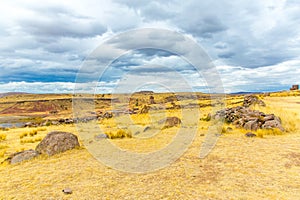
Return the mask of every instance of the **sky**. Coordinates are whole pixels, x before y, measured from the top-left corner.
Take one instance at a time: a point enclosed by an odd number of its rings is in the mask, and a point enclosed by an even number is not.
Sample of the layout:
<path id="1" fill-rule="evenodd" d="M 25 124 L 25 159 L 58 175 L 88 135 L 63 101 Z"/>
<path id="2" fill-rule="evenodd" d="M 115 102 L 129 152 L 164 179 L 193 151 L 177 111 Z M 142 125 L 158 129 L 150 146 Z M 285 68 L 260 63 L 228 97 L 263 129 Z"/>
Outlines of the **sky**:
<path id="1" fill-rule="evenodd" d="M 185 56 L 194 50 L 191 46 L 185 45 L 177 46 L 181 51 L 180 55 L 172 52 L 174 44 L 181 44 L 178 38 L 170 35 L 147 33 L 140 35 L 133 30 L 147 29 L 166 30 L 180 34 L 186 39 L 193 41 L 198 44 L 210 59 L 217 71 L 225 93 L 257 91 L 269 91 L 288 90 L 292 84 L 300 84 L 300 4 L 298 0 L 232 0 L 211 0 L 203 1 L 189 0 L 183 1 L 177 0 L 153 1 L 127 0 L 107 0 L 65 1 L 61 0 L 41 1 L 28 0 L 24 1 L 15 0 L 13 1 L 0 1 L 0 92 L 59 93 L 72 93 L 76 87 L 81 91 L 95 91 L 99 93 L 108 93 L 116 91 L 133 92 L 138 90 L 171 91 L 191 91 L 209 92 L 210 83 L 207 79 L 207 72 L 196 69 Z M 101 59 L 112 59 L 114 54 L 120 56 L 110 61 L 110 66 L 101 66 L 101 62 L 92 67 L 86 64 L 95 53 L 101 47 Z M 148 41 L 148 46 L 137 49 L 131 49 L 138 44 L 144 44 Z M 156 44 L 162 49 L 152 49 L 147 47 Z M 86 79 L 79 79 L 83 73 Z M 118 36 L 129 31 L 128 35 Z M 107 41 L 114 44 L 105 45 Z M 104 73 L 96 77 L 100 71 Z"/>

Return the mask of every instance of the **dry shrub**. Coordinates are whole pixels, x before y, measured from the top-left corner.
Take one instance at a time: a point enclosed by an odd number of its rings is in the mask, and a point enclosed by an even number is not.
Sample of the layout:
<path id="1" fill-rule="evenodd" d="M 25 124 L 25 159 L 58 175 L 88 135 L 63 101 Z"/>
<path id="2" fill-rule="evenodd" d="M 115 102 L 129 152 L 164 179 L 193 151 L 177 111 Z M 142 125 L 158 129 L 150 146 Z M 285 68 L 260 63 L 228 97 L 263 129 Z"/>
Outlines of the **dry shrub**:
<path id="1" fill-rule="evenodd" d="M 259 129 L 256 131 L 256 135 L 259 137 L 262 137 L 266 135 L 276 135 L 274 136 L 278 135 L 282 135 L 284 134 L 280 129 L 276 128 L 271 128 L 273 129 Z"/>
<path id="2" fill-rule="evenodd" d="M 108 138 L 112 139 L 123 138 L 131 138 L 132 136 L 131 132 L 127 130 L 119 129 L 117 131 L 113 132 L 109 132 L 105 133 L 108 137 Z"/>
<path id="3" fill-rule="evenodd" d="M 44 127 L 40 127 L 35 130 L 40 131 L 46 131 L 48 129 Z"/>
<path id="4" fill-rule="evenodd" d="M 0 150 L 0 157 L 4 157 L 4 156 L 6 152 L 6 150 L 2 150 L 1 152 Z"/>
<path id="5" fill-rule="evenodd" d="M 0 145 L 0 150 L 3 149 L 5 149 L 9 147 L 10 146 L 4 145 Z"/>
<path id="6" fill-rule="evenodd" d="M 42 137 L 38 137 L 36 138 L 24 139 L 20 140 L 21 145 L 22 144 L 27 143 L 31 143 L 40 142 L 42 139 Z"/>
<path id="7" fill-rule="evenodd" d="M 33 129 L 35 130 L 31 130 L 29 133 L 29 134 L 32 138 L 35 134 L 36 136 L 38 132 L 37 129 Z"/>
<path id="8" fill-rule="evenodd" d="M 30 132 L 24 132 L 19 135 L 20 139 L 25 138 L 23 137 L 29 136 L 33 137 L 33 136 L 37 135 L 38 131 L 38 129 L 34 129 L 32 130 L 28 131 Z"/>
<path id="9" fill-rule="evenodd" d="M 6 140 L 6 134 L 0 134 L 0 141 L 2 141 Z"/>

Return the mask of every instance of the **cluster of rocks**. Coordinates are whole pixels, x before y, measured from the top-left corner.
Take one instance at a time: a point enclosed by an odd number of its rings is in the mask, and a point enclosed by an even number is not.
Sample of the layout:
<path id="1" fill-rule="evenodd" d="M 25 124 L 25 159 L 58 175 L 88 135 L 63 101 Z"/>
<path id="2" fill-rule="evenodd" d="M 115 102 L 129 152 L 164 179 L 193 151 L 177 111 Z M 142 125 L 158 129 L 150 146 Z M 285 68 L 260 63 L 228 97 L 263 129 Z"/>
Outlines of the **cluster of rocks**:
<path id="1" fill-rule="evenodd" d="M 262 112 L 256 110 L 252 110 L 249 108 L 241 106 L 237 106 L 239 107 L 227 108 L 219 111 L 214 115 L 214 119 L 224 119 L 226 123 L 231 123 L 237 127 L 242 128 L 244 128 L 248 130 L 267 129 L 272 128 L 277 128 L 281 130 L 282 131 L 284 131 L 284 127 L 283 129 L 281 122 L 281 119 L 273 114 L 266 114 Z"/>
<path id="2" fill-rule="evenodd" d="M 257 96 L 253 95 L 247 95 L 244 97 L 243 106 L 246 107 L 250 107 L 252 105 L 257 105 L 255 104 L 262 106 L 266 106 L 265 102 L 259 99 Z"/>
<path id="3" fill-rule="evenodd" d="M 53 132 L 48 133 L 44 139 L 39 143 L 35 149 L 35 150 L 31 149 L 15 153 L 10 155 L 10 156 L 5 160 L 11 164 L 13 164 L 18 163 L 27 160 L 29 160 L 38 156 L 41 154 L 45 154 L 49 156 L 50 156 L 70 150 L 76 148 L 80 146 L 77 136 L 71 133 L 67 132 L 55 131 L 51 131 Z"/>

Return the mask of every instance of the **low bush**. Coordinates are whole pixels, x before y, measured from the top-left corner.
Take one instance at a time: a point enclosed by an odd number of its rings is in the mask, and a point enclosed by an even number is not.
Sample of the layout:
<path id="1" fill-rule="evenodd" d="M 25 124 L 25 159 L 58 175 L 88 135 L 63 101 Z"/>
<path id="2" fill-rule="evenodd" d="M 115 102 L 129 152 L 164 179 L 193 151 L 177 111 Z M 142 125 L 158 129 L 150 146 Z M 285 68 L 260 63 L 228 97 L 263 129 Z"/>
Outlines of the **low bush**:
<path id="1" fill-rule="evenodd" d="M 4 151 L 0 151 L 0 157 L 4 157 L 4 156 L 6 152 L 6 150 L 2 150 Z"/>
<path id="2" fill-rule="evenodd" d="M 6 134 L 0 134 L 0 141 L 2 141 L 6 140 Z"/>
<path id="3" fill-rule="evenodd" d="M 282 135 L 285 133 L 281 131 L 281 130 L 277 128 L 273 128 L 271 129 L 259 129 L 256 131 L 256 135 L 259 137 L 262 137 L 266 135 Z"/>
<path id="4" fill-rule="evenodd" d="M 22 144 L 29 143 L 33 143 L 38 142 L 42 140 L 43 139 L 39 137 L 37 138 L 24 139 L 20 140 L 21 145 Z"/>
<path id="5" fill-rule="evenodd" d="M 105 133 L 108 137 L 108 138 L 112 139 L 123 138 L 131 138 L 132 136 L 131 132 L 127 130 L 119 129 L 117 131 L 113 132 L 109 132 Z"/>
<path id="6" fill-rule="evenodd" d="M 10 146 L 4 145 L 0 145 L 0 150 L 3 149 L 5 149 L 9 147 Z"/>

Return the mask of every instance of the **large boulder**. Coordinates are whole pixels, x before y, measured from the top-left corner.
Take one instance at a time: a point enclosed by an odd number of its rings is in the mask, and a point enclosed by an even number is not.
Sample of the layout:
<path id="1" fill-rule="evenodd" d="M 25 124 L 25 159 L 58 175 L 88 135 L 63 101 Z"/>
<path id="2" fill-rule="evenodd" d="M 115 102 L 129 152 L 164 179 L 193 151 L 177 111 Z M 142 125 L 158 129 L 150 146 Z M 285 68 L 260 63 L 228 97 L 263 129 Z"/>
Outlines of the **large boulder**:
<path id="1" fill-rule="evenodd" d="M 33 158 L 38 156 L 40 154 L 36 151 L 31 149 L 29 150 L 27 150 L 15 153 L 9 156 L 6 160 L 7 161 L 11 164 L 15 164 L 23 161 L 32 159 Z"/>
<path id="2" fill-rule="evenodd" d="M 48 133 L 44 139 L 40 142 L 36 148 L 36 151 L 41 154 L 46 154 L 50 156 L 59 153 L 69 150 L 73 149 L 80 146 L 77 136 L 71 133 L 67 132 L 54 131 L 49 133 Z"/>

